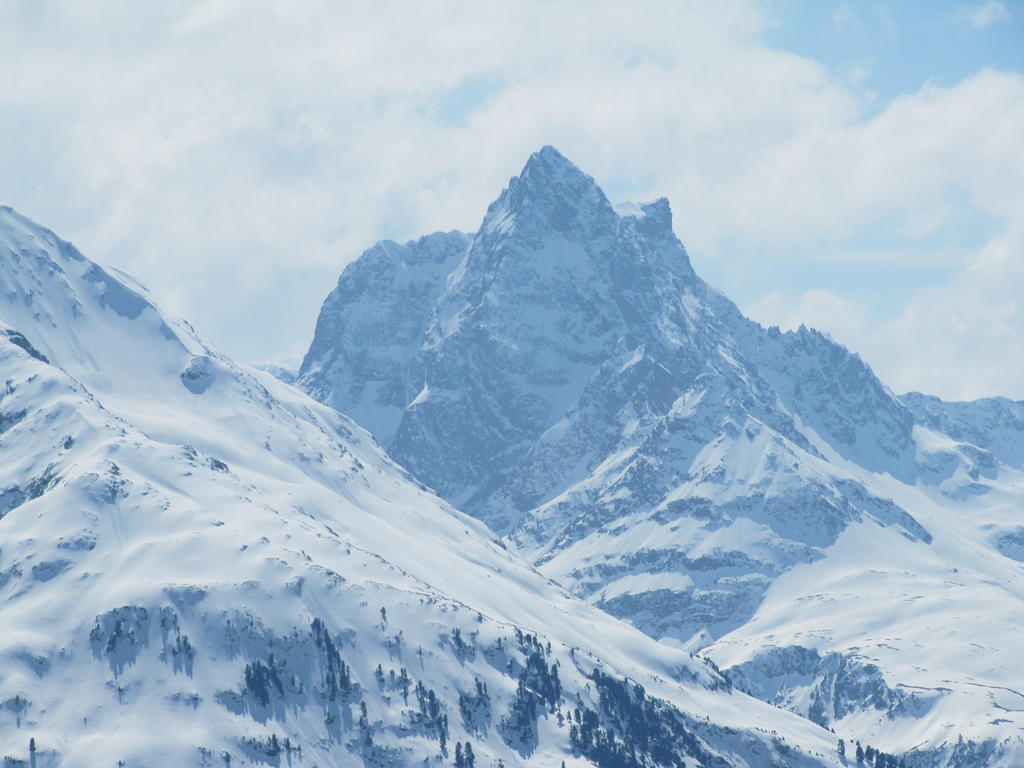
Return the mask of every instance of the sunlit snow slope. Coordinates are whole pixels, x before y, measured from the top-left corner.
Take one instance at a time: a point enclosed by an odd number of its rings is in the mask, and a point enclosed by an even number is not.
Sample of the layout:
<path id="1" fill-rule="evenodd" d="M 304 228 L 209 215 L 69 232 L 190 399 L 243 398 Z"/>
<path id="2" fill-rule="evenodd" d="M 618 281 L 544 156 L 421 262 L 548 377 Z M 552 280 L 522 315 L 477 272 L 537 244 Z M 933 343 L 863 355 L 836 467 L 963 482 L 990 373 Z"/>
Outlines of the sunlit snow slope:
<path id="1" fill-rule="evenodd" d="M 550 146 L 536 152 L 488 209 L 476 235 L 436 234 L 402 245 L 383 242 L 347 267 L 323 307 L 312 344 L 298 375 L 302 388 L 367 425 L 400 464 L 461 509 L 484 520 L 563 587 L 671 645 L 694 650 L 716 661 L 744 689 L 853 738 L 879 746 L 921 766 L 1024 765 L 1024 666 L 1018 663 L 1024 614 L 1024 486 L 1020 403 L 945 404 L 922 396 L 895 397 L 860 358 L 813 329 L 784 333 L 749 322 L 729 300 L 699 279 L 674 231 L 668 201 L 613 207 L 596 183 Z"/>
<path id="2" fill-rule="evenodd" d="M 202 342 L 188 325 L 159 312 L 139 285 L 88 260 L 52 233 L 6 208 L 0 210 L 0 753 L 7 766 L 393 766 L 430 764 L 576 766 L 816 766 L 837 764 L 835 737 L 821 728 L 736 691 L 707 663 L 665 646 L 562 591 L 504 547 L 482 524 L 455 511 L 393 464 L 363 429 L 267 374 L 238 366 Z"/>

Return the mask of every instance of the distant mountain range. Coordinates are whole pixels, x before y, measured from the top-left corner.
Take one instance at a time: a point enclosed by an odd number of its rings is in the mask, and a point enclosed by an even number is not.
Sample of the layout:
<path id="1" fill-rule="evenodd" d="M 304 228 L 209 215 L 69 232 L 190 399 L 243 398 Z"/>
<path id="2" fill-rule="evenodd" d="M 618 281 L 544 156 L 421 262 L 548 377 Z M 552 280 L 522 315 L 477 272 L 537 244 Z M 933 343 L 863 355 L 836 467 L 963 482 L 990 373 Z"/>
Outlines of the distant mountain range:
<path id="1" fill-rule="evenodd" d="M 321 310 L 313 341 L 298 373 L 297 386 L 369 429 L 394 459 L 450 503 L 486 523 L 511 547 L 564 588 L 669 645 L 715 661 L 738 688 L 853 739 L 878 746 L 916 766 L 1006 766 L 1024 764 L 1024 667 L 1018 663 L 1024 607 L 1024 404 L 1002 399 L 950 404 L 921 394 L 895 396 L 860 358 L 817 331 L 763 329 L 697 276 L 672 227 L 668 201 L 613 206 L 596 183 L 550 146 L 533 155 L 490 207 L 476 233 L 436 233 L 405 244 L 379 242 L 347 267 Z"/>

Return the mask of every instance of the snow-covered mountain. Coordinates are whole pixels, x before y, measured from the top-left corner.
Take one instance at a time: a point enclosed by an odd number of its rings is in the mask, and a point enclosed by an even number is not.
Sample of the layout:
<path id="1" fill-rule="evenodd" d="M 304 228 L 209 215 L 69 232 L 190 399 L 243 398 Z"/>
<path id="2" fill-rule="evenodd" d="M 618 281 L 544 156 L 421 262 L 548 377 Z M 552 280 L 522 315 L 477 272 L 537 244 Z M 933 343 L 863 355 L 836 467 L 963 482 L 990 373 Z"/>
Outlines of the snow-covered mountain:
<path id="1" fill-rule="evenodd" d="M 368 427 L 397 461 L 459 508 L 485 521 L 546 574 L 569 590 L 667 643 L 713 658 L 745 690 L 836 730 L 904 754 L 921 765 L 1024 765 L 1024 668 L 1015 662 L 1024 614 L 1024 496 L 1019 448 L 1024 432 L 1003 420 L 1003 405 L 955 407 L 914 397 L 896 398 L 860 358 L 816 331 L 763 329 L 697 276 L 674 231 L 668 201 L 613 207 L 596 183 L 550 146 L 536 153 L 489 208 L 476 234 L 435 234 L 403 245 L 380 243 L 346 268 L 320 313 L 313 342 L 299 372 L 299 386 Z"/>
<path id="2" fill-rule="evenodd" d="M 6 208 L 0 210 L 0 748 L 5 766 L 400 766 L 404 765 L 513 766 L 839 766 L 835 735 L 736 690 L 709 663 L 663 645 L 563 591 L 509 550 L 483 524 L 452 509 L 388 459 L 364 429 L 268 374 L 237 365 L 202 341 L 188 324 L 165 315 L 129 277 L 91 262 L 52 233 Z"/>

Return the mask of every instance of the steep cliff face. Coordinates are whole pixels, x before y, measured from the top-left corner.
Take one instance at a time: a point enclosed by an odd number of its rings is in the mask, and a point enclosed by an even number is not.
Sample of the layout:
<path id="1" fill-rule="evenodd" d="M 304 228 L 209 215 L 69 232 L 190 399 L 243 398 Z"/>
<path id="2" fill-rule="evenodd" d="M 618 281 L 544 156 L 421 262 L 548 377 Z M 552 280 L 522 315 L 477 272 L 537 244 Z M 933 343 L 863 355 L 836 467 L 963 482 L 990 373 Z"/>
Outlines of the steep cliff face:
<path id="1" fill-rule="evenodd" d="M 941 585 L 950 557 L 970 572 L 970 586 L 995 601 L 1000 589 L 1010 602 L 996 609 L 999 640 L 988 661 L 1002 663 L 1012 644 L 1001 622 L 1019 608 L 1020 574 L 1013 571 L 1016 529 L 1007 520 L 1020 497 L 1010 456 L 947 433 L 912 402 L 896 398 L 859 357 L 812 329 L 786 333 L 752 324 L 728 299 L 699 279 L 674 231 L 668 201 L 614 207 L 594 181 L 551 147 L 538 151 L 490 207 L 457 267 L 440 276 L 423 335 L 410 340 L 403 329 L 382 330 L 401 350 L 401 364 L 389 368 L 387 389 L 406 393 L 404 406 L 377 407 L 370 396 L 358 398 L 348 408 L 365 424 L 389 420 L 379 439 L 393 457 L 446 499 L 484 521 L 564 587 L 656 637 L 751 672 L 761 652 L 770 666 L 781 648 L 800 647 L 824 660 L 815 685 L 825 685 L 837 657 L 854 670 L 874 623 L 857 609 L 865 595 L 903 631 L 932 615 L 889 608 L 917 598 L 894 571 L 911 562 L 945 599 L 964 600 L 968 596 Z M 898 641 L 899 650 L 867 676 L 896 692 L 901 684 L 941 687 L 939 681 L 963 670 L 963 682 L 941 694 L 944 720 L 912 719 L 869 705 L 861 718 L 845 705 L 817 706 L 822 722 L 855 724 L 859 738 L 938 750 L 964 714 L 951 702 L 970 701 L 982 743 L 1007 732 L 993 706 L 974 696 L 965 669 L 940 654 L 915 673 L 913 641 Z M 325 403 L 363 376 L 360 368 L 324 377 L 321 361 L 351 347 L 326 328 L 361 323 L 365 305 L 358 277 L 369 254 L 348 267 L 325 306 L 299 382 Z M 785 615 L 779 586 L 812 578 L 837 585 L 871 569 L 849 554 L 852 541 L 885 553 L 885 565 L 870 593 L 828 588 L 822 598 L 841 606 L 813 627 L 778 624 L 771 637 L 749 634 L 763 616 Z M 987 630 L 958 626 L 954 643 L 981 641 Z M 959 518 L 970 509 L 979 525 L 964 531 Z"/>
<path id="2" fill-rule="evenodd" d="M 403 410 L 418 392 L 409 392 L 408 367 L 431 321 L 433 310 L 451 272 L 461 263 L 471 237 L 454 232 L 434 234 L 404 245 L 384 241 L 369 249 L 347 274 L 330 297 L 319 319 L 314 341 L 301 367 L 303 386 L 311 395 L 353 418 L 371 431 L 380 440 L 389 441 L 394 435 Z"/>
<path id="3" fill-rule="evenodd" d="M 410 478 L 353 422 L 270 376 L 234 363 L 201 340 L 187 324 L 166 315 L 129 278 L 90 262 L 51 232 L 6 209 L 0 211 L 0 675 L 0 750 L 6 765 L 57 766 L 421 765 L 433 761 L 475 765 L 623 765 L 626 759 L 752 768 L 782 759 L 807 767 L 835 764 L 832 734 L 733 689 L 712 665 L 662 645 L 564 592 L 506 548 L 481 523 L 456 511 Z M 436 261 L 406 264 L 441 270 L 453 239 L 438 244 Z"/>

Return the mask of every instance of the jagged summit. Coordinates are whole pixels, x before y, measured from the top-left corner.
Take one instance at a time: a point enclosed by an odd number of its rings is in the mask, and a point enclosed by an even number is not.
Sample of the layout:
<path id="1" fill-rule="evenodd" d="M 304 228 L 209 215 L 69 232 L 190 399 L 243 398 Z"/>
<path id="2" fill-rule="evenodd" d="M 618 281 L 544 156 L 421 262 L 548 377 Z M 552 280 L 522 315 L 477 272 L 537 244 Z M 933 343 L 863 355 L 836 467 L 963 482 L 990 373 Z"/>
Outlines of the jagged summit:
<path id="1" fill-rule="evenodd" d="M 552 145 L 545 145 L 528 158 L 522 170 L 515 180 L 535 192 L 540 192 L 546 188 L 553 189 L 567 186 L 582 190 L 589 187 L 599 187 L 594 179 L 583 171 Z"/>
<path id="2" fill-rule="evenodd" d="M 486 236 L 500 236 L 515 228 L 521 235 L 535 236 L 544 231 L 554 231 L 568 236 L 597 237 L 611 229 L 616 217 L 609 201 L 592 177 L 584 173 L 553 147 L 545 146 L 529 158 L 520 174 L 512 179 L 497 200 L 489 208 L 479 231 Z"/>
<path id="3" fill-rule="evenodd" d="M 509 188 L 524 186 L 524 192 L 534 192 L 542 196 L 554 192 L 566 193 L 571 190 L 583 198 L 593 194 L 593 199 L 604 201 L 599 205 L 604 210 L 606 202 L 615 213 L 625 217 L 647 218 L 650 223 L 669 228 L 673 222 L 669 201 L 665 196 L 643 203 L 624 203 L 612 206 L 598 183 L 552 145 L 546 145 L 530 156 L 519 175 L 510 181 Z"/>
<path id="4" fill-rule="evenodd" d="M 633 229 L 642 237 L 667 237 L 673 240 L 671 211 L 667 198 L 662 197 L 648 203 L 613 206 L 598 183 L 552 146 L 548 145 L 530 156 L 520 174 L 512 178 L 497 200 L 490 205 L 479 232 L 496 236 L 514 233 L 528 237 L 542 237 L 546 231 L 568 238 L 578 237 L 588 240 L 615 238 L 621 229 Z"/>
<path id="5" fill-rule="evenodd" d="M 567 174 L 577 174 L 593 182 L 592 178 L 583 172 L 553 145 L 548 144 L 543 146 L 528 158 L 519 176 L 524 179 L 547 175 L 552 176 L 561 176 Z"/>

